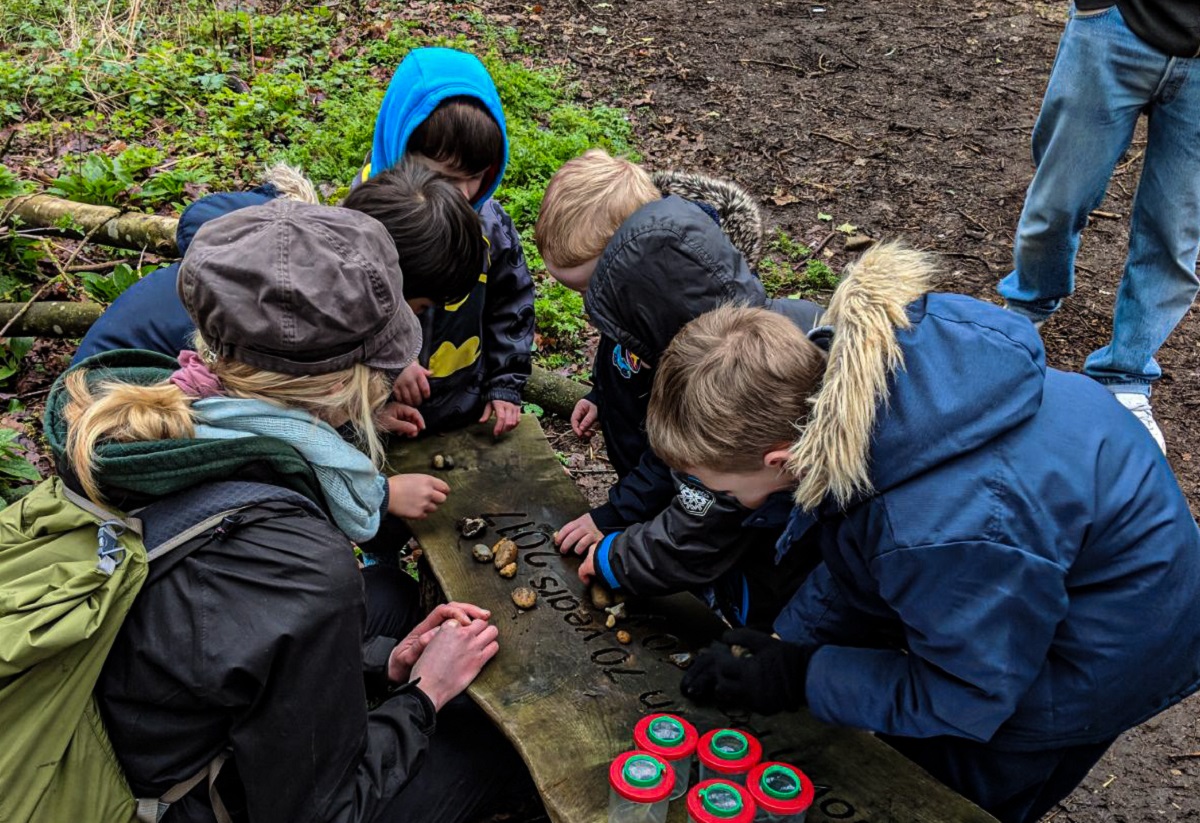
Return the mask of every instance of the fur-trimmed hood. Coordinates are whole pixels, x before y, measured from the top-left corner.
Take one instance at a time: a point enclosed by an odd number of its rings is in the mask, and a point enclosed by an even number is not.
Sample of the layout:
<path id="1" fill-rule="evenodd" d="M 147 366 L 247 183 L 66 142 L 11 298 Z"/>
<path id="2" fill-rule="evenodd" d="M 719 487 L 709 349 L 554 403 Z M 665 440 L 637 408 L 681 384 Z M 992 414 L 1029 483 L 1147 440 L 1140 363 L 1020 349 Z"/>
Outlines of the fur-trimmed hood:
<path id="1" fill-rule="evenodd" d="M 752 268 L 757 266 L 761 258 L 763 223 L 760 208 L 748 192 L 736 183 L 699 174 L 677 171 L 654 172 L 651 179 L 664 196 L 676 195 L 685 199 L 705 203 L 715 210 L 719 219 L 721 228 L 731 242 L 746 258 Z"/>
<path id="2" fill-rule="evenodd" d="M 800 479 L 796 494 L 797 506 L 812 510 L 828 499 L 843 508 L 975 449 L 1027 420 L 1040 408 L 1045 374 L 1044 350 L 1035 329 L 1025 319 L 993 305 L 960 295 L 928 294 L 938 268 L 932 256 L 894 243 L 874 247 L 849 267 L 821 322 L 834 329 L 823 384 L 813 399 L 809 421 L 791 450 L 790 468 Z"/>

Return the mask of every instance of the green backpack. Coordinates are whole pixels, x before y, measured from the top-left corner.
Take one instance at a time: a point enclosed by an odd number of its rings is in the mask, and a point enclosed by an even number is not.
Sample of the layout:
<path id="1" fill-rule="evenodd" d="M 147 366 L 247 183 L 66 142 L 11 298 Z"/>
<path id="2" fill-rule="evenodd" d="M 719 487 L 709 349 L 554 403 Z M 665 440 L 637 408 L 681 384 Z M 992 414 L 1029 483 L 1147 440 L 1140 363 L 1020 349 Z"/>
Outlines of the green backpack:
<path id="1" fill-rule="evenodd" d="M 206 778 L 216 818 L 223 823 L 230 819 L 212 787 L 225 754 L 159 798 L 136 798 L 127 783 L 102 722 L 94 691 L 106 658 L 154 560 L 218 526 L 225 517 L 266 500 L 301 496 L 292 492 L 255 483 L 217 483 L 195 488 L 140 512 L 146 523 L 160 524 L 149 552 L 143 542 L 143 520 L 103 509 L 68 489 L 59 478 L 50 478 L 21 500 L 0 511 L 0 823 L 69 823 L 84 821 L 155 823 L 172 804 Z"/>

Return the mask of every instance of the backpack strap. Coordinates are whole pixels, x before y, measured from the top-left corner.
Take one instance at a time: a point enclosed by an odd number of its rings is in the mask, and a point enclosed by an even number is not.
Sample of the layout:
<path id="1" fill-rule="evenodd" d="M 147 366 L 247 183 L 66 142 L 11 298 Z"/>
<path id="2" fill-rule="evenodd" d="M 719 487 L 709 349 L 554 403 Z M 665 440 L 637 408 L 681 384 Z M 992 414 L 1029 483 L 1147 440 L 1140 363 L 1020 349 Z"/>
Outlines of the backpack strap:
<path id="1" fill-rule="evenodd" d="M 217 823 L 232 823 L 231 817 L 215 788 L 215 782 L 229 755 L 227 751 L 221 753 L 191 777 L 175 785 L 159 798 L 137 798 L 136 823 L 158 823 L 171 805 L 185 796 L 203 780 L 207 778 L 210 802 Z"/>
<path id="2" fill-rule="evenodd" d="M 102 507 L 76 492 L 63 482 L 61 489 L 63 496 L 73 504 L 98 519 L 103 523 L 115 522 L 120 524 L 125 530 L 131 531 L 141 537 L 143 533 L 143 527 L 142 522 L 139 518 L 126 516 L 118 512 Z"/>

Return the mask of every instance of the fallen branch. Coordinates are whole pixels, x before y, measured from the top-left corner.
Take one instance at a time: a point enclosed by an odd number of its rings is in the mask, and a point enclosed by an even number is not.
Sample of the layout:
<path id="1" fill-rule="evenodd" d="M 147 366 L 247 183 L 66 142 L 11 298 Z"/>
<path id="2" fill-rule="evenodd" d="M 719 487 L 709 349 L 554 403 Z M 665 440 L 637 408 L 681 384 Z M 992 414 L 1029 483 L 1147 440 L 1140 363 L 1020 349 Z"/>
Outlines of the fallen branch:
<path id="1" fill-rule="evenodd" d="M 22 229 L 40 229 L 44 234 L 79 239 L 89 238 L 105 245 L 135 250 L 146 249 L 159 256 L 172 257 L 177 255 L 175 240 L 177 218 L 134 212 L 123 212 L 120 208 L 80 203 L 44 194 L 31 194 L 0 201 L 0 224 L 19 224 Z"/>

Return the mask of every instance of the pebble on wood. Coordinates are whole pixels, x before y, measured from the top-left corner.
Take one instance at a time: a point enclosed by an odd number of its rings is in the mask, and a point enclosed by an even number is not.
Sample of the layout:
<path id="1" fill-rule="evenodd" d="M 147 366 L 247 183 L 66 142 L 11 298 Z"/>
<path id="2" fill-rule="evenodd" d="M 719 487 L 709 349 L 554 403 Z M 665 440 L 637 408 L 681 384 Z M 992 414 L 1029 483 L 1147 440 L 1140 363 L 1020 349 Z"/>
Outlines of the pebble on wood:
<path id="1" fill-rule="evenodd" d="M 487 527 L 486 521 L 481 518 L 471 518 L 465 517 L 460 519 L 456 522 L 456 526 L 463 537 L 468 538 L 473 538 L 483 533 Z"/>
<path id="2" fill-rule="evenodd" d="M 519 587 L 511 593 L 512 600 L 517 607 L 524 610 L 532 609 L 536 605 L 537 595 L 533 590 L 527 587 Z"/>
<path id="3" fill-rule="evenodd" d="M 490 562 L 493 558 L 493 552 L 491 548 L 484 544 L 476 544 L 472 549 L 473 558 L 480 563 L 485 563 Z"/>
<path id="4" fill-rule="evenodd" d="M 499 570 L 499 575 L 504 578 L 509 579 L 515 577 L 518 568 L 516 562 L 514 562 L 506 565 Z"/>
<path id="5" fill-rule="evenodd" d="M 624 630 L 620 630 L 616 632 L 616 638 L 619 643 L 624 644 L 628 644 L 631 642 L 632 638 L 629 632 Z"/>
<path id="6" fill-rule="evenodd" d="M 694 659 L 694 655 L 686 652 L 669 655 L 669 659 L 673 664 L 682 669 L 687 669 L 692 663 Z"/>
<path id="7" fill-rule="evenodd" d="M 507 565 L 517 562 L 518 556 L 518 547 L 513 541 L 507 538 L 503 538 L 492 547 L 493 555 L 493 562 L 497 570 L 503 569 Z"/>

